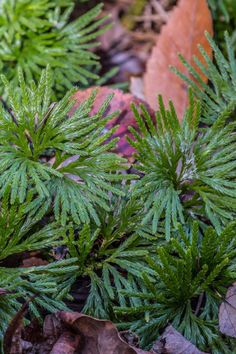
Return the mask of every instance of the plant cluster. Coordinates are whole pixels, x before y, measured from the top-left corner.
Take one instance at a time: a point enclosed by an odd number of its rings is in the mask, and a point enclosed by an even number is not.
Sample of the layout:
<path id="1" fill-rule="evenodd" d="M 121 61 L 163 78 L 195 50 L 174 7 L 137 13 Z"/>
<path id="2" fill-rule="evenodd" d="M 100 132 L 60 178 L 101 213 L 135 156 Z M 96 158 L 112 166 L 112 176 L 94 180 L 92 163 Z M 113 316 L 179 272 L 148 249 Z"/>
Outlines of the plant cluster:
<path id="1" fill-rule="evenodd" d="M 99 208 L 98 213 L 101 223 L 98 228 L 96 224 L 85 225 L 78 230 L 70 227 L 68 235 L 65 236 L 64 243 L 67 247 L 69 257 L 77 258 L 78 271 L 77 277 L 88 277 L 90 281 L 90 291 L 83 311 L 98 318 L 112 318 L 113 314 L 113 308 L 114 304 L 135 306 L 136 302 L 131 299 L 125 299 L 121 292 L 123 289 L 129 290 L 141 281 L 143 271 L 150 272 L 144 260 L 148 253 L 146 247 L 149 247 L 149 243 L 145 238 L 140 236 L 146 235 L 150 237 L 149 233 L 139 227 L 142 218 L 140 204 L 136 201 L 125 197 L 113 196 L 109 204 L 110 211 Z"/>
<path id="2" fill-rule="evenodd" d="M 1 203 L 0 214 L 0 309 L 0 316 L 1 320 L 0 331 L 0 342 L 2 342 L 4 332 L 7 326 L 14 315 L 22 306 L 22 301 L 31 300 L 29 306 L 29 310 L 32 315 L 40 319 L 40 312 L 42 308 L 47 311 L 54 312 L 57 310 L 64 310 L 68 308 L 63 301 L 68 295 L 68 291 L 73 281 L 71 277 L 71 272 L 76 272 L 78 268 L 75 263 L 76 259 L 71 258 L 67 260 L 63 260 L 56 262 L 52 262 L 42 266 L 33 267 L 23 267 L 22 259 L 20 255 L 25 252 L 30 252 L 36 250 L 47 250 L 57 245 L 64 233 L 63 227 L 56 223 L 51 223 L 45 226 L 41 223 L 29 219 L 24 211 L 24 207 L 16 204 L 11 207 L 7 200 L 3 199 Z M 11 267 L 13 263 L 16 267 Z"/>
<path id="3" fill-rule="evenodd" d="M 50 312 L 66 308 L 64 301 L 71 299 L 70 290 L 75 282 L 82 279 L 89 280 L 88 294 L 83 311 L 100 318 L 109 318 L 138 333 L 144 346 L 149 346 L 169 322 L 188 339 L 202 350 L 214 353 L 231 353 L 236 340 L 221 337 L 218 327 L 218 307 L 235 278 L 235 270 L 236 158 L 235 112 L 236 106 L 236 64 L 232 44 L 226 34 L 227 59 L 212 39 L 208 38 L 214 52 L 214 61 L 200 48 L 205 63 L 194 60 L 211 84 L 206 85 L 197 71 L 181 58 L 195 80 L 178 73 L 190 86 L 189 105 L 181 122 L 172 103 L 166 108 L 159 96 L 159 109 L 153 118 L 144 105 L 132 107 L 138 128 L 129 128 L 134 138 L 127 141 L 136 149 L 133 174 L 129 173 L 130 163 L 113 152 L 117 142 L 112 136 L 118 126 L 108 130 L 105 125 L 118 113 L 106 114 L 112 96 L 108 96 L 95 115 L 91 113 L 96 95 L 96 90 L 72 113 L 75 89 L 71 88 L 64 97 L 53 103 L 52 96 L 60 96 L 63 86 L 71 87 L 71 78 L 78 80 L 90 75 L 81 65 L 94 65 L 94 55 L 87 51 L 103 19 L 92 22 L 100 10 L 99 6 L 75 22 L 67 23 L 71 8 L 68 2 L 12 0 L 1 3 L 0 28 L 9 27 L 9 16 L 13 13 L 18 16 L 17 22 L 11 21 L 11 31 L 0 33 L 5 54 L 23 43 L 32 43 L 40 48 L 27 49 L 28 64 L 9 54 L 4 62 L 6 75 L 1 77 L 7 104 L 0 109 L 0 280 L 0 299 L 1 337 L 10 320 L 20 307 L 23 299 L 30 300 L 30 313 L 39 318 L 41 307 Z M 35 267 L 12 266 L 14 257 L 39 249 L 48 264 Z M 46 47 L 58 42 L 63 41 L 62 47 L 47 51 Z M 53 252 L 59 248 L 64 250 L 57 261 Z M 35 19 L 26 20 L 35 5 Z M 39 33 L 43 42 L 33 40 Z M 46 62 L 51 64 L 52 73 Z"/>
<path id="4" fill-rule="evenodd" d="M 117 186 L 112 186 L 112 182 L 122 180 L 123 176 L 120 172 L 126 168 L 125 160 L 115 154 L 107 151 L 115 147 L 117 139 L 111 139 L 107 145 L 103 143 L 110 138 L 116 127 L 103 134 L 106 123 L 114 116 L 114 113 L 101 119 L 112 97 L 108 97 L 97 114 L 92 117 L 88 115 L 91 110 L 95 97 L 95 93 L 86 101 L 68 118 L 68 114 L 75 102 L 71 97 L 75 89 L 70 90 L 60 102 L 50 103 L 52 81 L 49 67 L 42 74 L 37 87 L 34 83 L 27 88 L 21 69 L 18 77 L 20 87 L 17 93 L 3 75 L 2 79 L 8 96 L 10 112 L 2 110 L 0 120 L 2 145 L 0 146 L 1 159 L 0 195 L 8 194 L 12 204 L 18 199 L 21 204 L 27 200 L 28 204 L 27 210 L 31 216 L 43 216 L 52 206 L 55 218 L 65 225 L 70 216 L 75 223 L 88 223 L 91 218 L 98 224 L 100 223 L 95 206 L 99 205 L 108 210 L 109 191 L 119 195 L 123 194 Z"/>
<path id="5" fill-rule="evenodd" d="M 100 28 L 106 18 L 100 16 L 102 6 L 100 4 L 72 22 L 68 20 L 74 7 L 74 2 L 65 0 L 37 0 L 33 1 L 27 0 L 3 0 L 0 4 L 0 67 L 8 79 L 16 84 L 17 82 L 17 73 L 19 66 L 23 70 L 28 82 L 33 79 L 38 80 L 41 74 L 41 70 L 49 64 L 54 71 L 53 80 L 53 93 L 54 97 L 62 97 L 66 89 L 70 89 L 72 85 L 78 82 L 84 85 L 88 84 L 89 80 L 98 78 L 97 74 L 93 73 L 95 67 L 99 65 L 98 58 L 90 49 L 97 45 L 96 38 L 106 29 L 106 25 Z"/>
<path id="6" fill-rule="evenodd" d="M 102 228 L 102 218 L 100 214 L 105 215 L 111 209 L 111 194 L 121 198 L 125 195 L 119 181 L 128 181 L 136 176 L 121 174 L 127 167 L 126 160 L 109 151 L 116 145 L 117 139 L 110 139 L 110 143 L 104 144 L 116 128 L 104 133 L 105 125 L 114 115 L 102 117 L 112 97 L 107 98 L 96 115 L 89 116 L 95 97 L 95 91 L 69 118 L 68 114 L 74 103 L 73 96 L 74 88 L 57 103 L 50 103 L 52 83 L 50 71 L 48 67 L 42 72 L 38 85 L 34 82 L 27 86 L 21 69 L 18 76 L 19 88 L 13 92 L 14 86 L 2 75 L 2 80 L 8 96 L 9 109 L 1 108 L 0 122 L 1 128 L 1 156 L 0 160 L 1 178 L 0 206 L 1 214 L 0 257 L 2 264 L 2 273 L 6 275 L 1 286 L 4 292 L 1 296 L 2 317 L 7 310 L 9 314 L 2 322 L 2 334 L 10 317 L 20 306 L 19 298 L 30 298 L 35 295 L 30 307 L 34 316 L 39 317 L 39 312 L 35 303 L 49 311 L 66 308 L 61 299 L 68 297 L 68 291 L 79 274 L 88 275 L 92 268 L 86 258 L 90 256 L 99 233 L 98 228 Z M 121 240 L 126 232 L 131 233 L 126 227 L 131 222 L 130 218 L 134 212 L 127 207 L 127 215 L 122 216 L 122 222 L 118 230 L 107 234 L 107 240 L 101 248 L 101 254 L 108 258 L 107 264 L 125 261 L 125 250 L 132 253 L 130 243 L 123 243 L 116 257 L 109 257 L 114 248 L 107 250 L 114 242 L 117 246 L 116 232 Z M 45 266 L 26 268 L 8 268 L 5 263 L 9 257 L 26 252 L 47 249 L 46 259 L 50 263 Z M 50 250 L 66 243 L 71 256 L 66 259 L 51 263 Z M 115 269 L 111 266 L 103 271 L 105 277 Z M 79 240 L 75 247 L 71 237 L 78 234 Z M 81 226 L 89 223 L 94 224 L 90 234 L 89 226 Z M 98 314 L 105 317 L 106 311 L 100 311 L 98 306 Z M 135 248 L 135 255 L 142 255 L 144 251 L 137 252 Z M 95 307 L 94 293 L 90 297 Z M 95 270 L 90 278 L 96 278 Z M 73 227 L 68 229 L 68 223 L 72 223 Z M 8 293 L 12 294 L 8 301 Z M 135 245 L 135 235 L 132 241 Z M 80 263 L 84 257 L 84 264 Z"/>
<path id="7" fill-rule="evenodd" d="M 157 248 L 156 252 L 147 256 L 147 262 L 153 273 L 151 277 L 146 274 L 142 275 L 146 288 L 141 292 L 134 292 L 123 291 L 127 296 L 138 298 L 141 302 L 140 306 L 118 308 L 116 312 L 134 317 L 129 327 L 140 335 L 144 344 L 150 343 L 151 337 L 154 342 L 158 332 L 170 323 L 188 339 L 199 348 L 204 350 L 208 348 L 217 353 L 230 353 L 236 342 L 229 339 L 227 344 L 219 333 L 217 324 L 218 316 L 218 307 L 225 294 L 225 287 L 235 280 L 235 259 L 236 255 L 235 222 L 228 226 L 218 235 L 214 228 L 208 226 L 203 233 L 195 221 L 187 230 L 180 226 L 169 242 Z"/>

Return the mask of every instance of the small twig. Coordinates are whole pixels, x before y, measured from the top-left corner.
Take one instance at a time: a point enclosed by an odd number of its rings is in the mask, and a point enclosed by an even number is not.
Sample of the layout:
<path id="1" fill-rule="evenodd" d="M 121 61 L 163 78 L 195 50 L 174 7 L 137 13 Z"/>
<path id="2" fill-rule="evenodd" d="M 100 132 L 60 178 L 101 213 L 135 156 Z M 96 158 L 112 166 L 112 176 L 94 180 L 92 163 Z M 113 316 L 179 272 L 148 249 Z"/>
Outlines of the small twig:
<path id="1" fill-rule="evenodd" d="M 23 318 L 27 312 L 29 307 L 29 303 L 37 296 L 35 295 L 34 295 L 28 299 L 22 306 L 21 308 L 12 319 L 5 333 L 3 341 L 4 353 L 6 354 L 10 354 L 11 352 L 11 347 L 13 340 L 13 338 L 16 332 L 22 325 Z"/>
<path id="2" fill-rule="evenodd" d="M 203 292 L 202 295 L 201 293 L 198 299 L 198 302 L 196 308 L 195 313 L 194 313 L 196 317 L 198 315 L 201 308 L 202 302 L 203 302 L 204 294 Z"/>
<path id="3" fill-rule="evenodd" d="M 151 15 L 135 16 L 133 18 L 136 22 L 149 21 L 159 21 L 163 22 L 163 18 L 158 14 L 154 15 L 150 14 Z"/>
<path id="4" fill-rule="evenodd" d="M 32 138 L 28 130 L 26 128 L 24 132 L 24 133 L 29 145 L 32 155 L 34 155 L 34 147 Z"/>
<path id="5" fill-rule="evenodd" d="M 0 99 L 4 108 L 10 115 L 14 123 L 18 126 L 19 126 L 18 122 L 16 118 L 13 113 L 13 112 L 8 106 L 5 100 L 1 97 L 0 98 Z"/>
<path id="6" fill-rule="evenodd" d="M 137 32 L 138 31 L 134 32 L 131 32 L 130 34 L 132 38 L 133 36 L 133 39 L 137 40 L 150 41 L 154 41 L 155 43 L 157 36 L 157 35 L 153 33 L 149 32 L 151 33 Z"/>
<path id="7" fill-rule="evenodd" d="M 52 103 L 51 103 L 49 107 L 47 112 L 40 123 L 38 125 L 37 129 L 42 128 L 46 123 L 52 111 L 56 105 L 58 103 L 54 102 Z"/>
<path id="8" fill-rule="evenodd" d="M 152 10 L 150 4 L 148 4 L 145 6 L 144 15 L 145 16 L 147 17 L 146 21 L 145 19 L 144 22 L 144 29 L 147 31 L 151 29 L 152 25 L 151 21 L 148 18 L 151 14 L 152 16 Z"/>
<path id="9" fill-rule="evenodd" d="M 168 14 L 167 13 L 158 1 L 154 0 L 152 0 L 151 3 L 153 7 L 161 17 L 164 21 L 165 22 L 167 22 L 168 18 Z"/>

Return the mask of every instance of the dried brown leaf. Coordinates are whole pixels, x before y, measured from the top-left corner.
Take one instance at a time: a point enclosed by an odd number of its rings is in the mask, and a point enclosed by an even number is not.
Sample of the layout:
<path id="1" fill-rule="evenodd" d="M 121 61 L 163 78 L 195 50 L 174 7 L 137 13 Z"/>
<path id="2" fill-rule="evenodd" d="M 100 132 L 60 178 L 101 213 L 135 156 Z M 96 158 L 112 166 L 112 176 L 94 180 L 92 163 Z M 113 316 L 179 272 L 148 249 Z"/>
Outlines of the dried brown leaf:
<path id="1" fill-rule="evenodd" d="M 151 353 L 132 347 L 122 339 L 116 327 L 109 320 L 99 320 L 89 316 L 76 312 L 59 312 L 55 314 L 46 316 L 44 324 L 44 334 L 45 342 L 41 344 L 40 348 L 43 348 L 42 354 L 70 354 L 74 353 L 81 354 L 151 354 Z"/>
<path id="2" fill-rule="evenodd" d="M 24 307 L 18 315 L 17 324 L 11 330 L 11 335 L 8 341 L 4 341 L 6 350 L 6 354 L 34 353 L 43 354 L 137 354 L 205 354 L 198 349 L 171 326 L 167 327 L 160 339 L 155 343 L 151 351 L 148 352 L 136 347 L 139 338 L 130 332 L 123 332 L 119 334 L 119 332 L 111 321 L 96 319 L 78 312 L 66 312 L 62 311 L 52 315 L 47 315 L 44 322 L 43 331 L 43 338 L 40 334 L 42 330 L 36 329 L 39 333 L 38 340 L 31 340 L 32 334 L 25 336 L 25 328 L 23 338 L 21 329 Z M 121 338 L 126 338 L 126 342 Z"/>
<path id="3" fill-rule="evenodd" d="M 162 353 L 169 354 L 207 354 L 199 350 L 190 342 L 181 335 L 178 331 L 174 329 L 174 327 L 170 325 L 166 329 L 159 340 L 154 344 L 151 353 L 156 354 L 164 354 Z"/>
<path id="4" fill-rule="evenodd" d="M 65 323 L 70 326 L 75 331 L 83 336 L 83 342 L 84 344 L 83 348 L 80 352 L 80 354 L 137 354 L 137 351 L 129 346 L 127 343 L 122 340 L 115 326 L 110 321 L 104 320 L 99 320 L 83 314 L 78 313 L 64 312 L 60 312 L 56 315 Z"/>
<path id="5" fill-rule="evenodd" d="M 147 65 L 147 70 L 144 76 L 144 91 L 147 102 L 155 109 L 158 107 L 157 99 L 157 95 L 161 94 L 166 105 L 170 98 L 174 103 L 179 118 L 182 119 L 183 114 L 187 104 L 188 97 L 186 84 L 180 78 L 170 71 L 169 65 L 177 67 L 180 71 L 189 76 L 188 72 L 178 58 L 180 52 L 190 64 L 191 63 L 195 68 L 200 73 L 193 61 L 193 54 L 202 60 L 197 47 L 199 43 L 211 57 L 211 48 L 203 32 L 207 31 L 211 34 L 213 33 L 212 26 L 212 18 L 206 0 L 179 0 L 178 4 L 174 9 L 169 17 L 168 23 L 163 27 L 161 33 L 158 38 Z M 206 83 L 207 79 L 202 75 L 202 78 Z"/>
<path id="6" fill-rule="evenodd" d="M 234 285 L 229 288 L 227 292 L 225 301 L 220 305 L 219 314 L 219 323 L 220 331 L 224 334 L 236 338 L 236 283 L 234 283 Z"/>

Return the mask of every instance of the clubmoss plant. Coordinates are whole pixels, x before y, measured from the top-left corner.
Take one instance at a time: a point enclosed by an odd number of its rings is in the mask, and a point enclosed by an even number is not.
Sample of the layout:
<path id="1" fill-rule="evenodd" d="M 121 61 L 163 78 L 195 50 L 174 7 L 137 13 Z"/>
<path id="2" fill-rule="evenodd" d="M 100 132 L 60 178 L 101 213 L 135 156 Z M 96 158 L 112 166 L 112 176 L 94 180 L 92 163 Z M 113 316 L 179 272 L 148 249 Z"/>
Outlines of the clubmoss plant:
<path id="1" fill-rule="evenodd" d="M 106 18 L 100 16 L 102 5 L 98 5 L 74 21 L 69 21 L 71 13 L 74 7 L 74 1 L 56 0 L 2 0 L 0 4 L 0 68 L 4 73 L 9 81 L 17 83 L 17 72 L 20 66 L 28 82 L 33 79 L 37 81 L 40 77 L 41 71 L 49 64 L 54 71 L 53 80 L 53 93 L 54 97 L 62 97 L 66 91 L 71 88 L 73 84 L 79 82 L 84 85 L 87 85 L 89 79 L 98 79 L 97 75 L 92 72 L 99 63 L 98 58 L 90 49 L 97 45 L 96 38 L 105 30 L 107 26 L 100 27 Z"/>

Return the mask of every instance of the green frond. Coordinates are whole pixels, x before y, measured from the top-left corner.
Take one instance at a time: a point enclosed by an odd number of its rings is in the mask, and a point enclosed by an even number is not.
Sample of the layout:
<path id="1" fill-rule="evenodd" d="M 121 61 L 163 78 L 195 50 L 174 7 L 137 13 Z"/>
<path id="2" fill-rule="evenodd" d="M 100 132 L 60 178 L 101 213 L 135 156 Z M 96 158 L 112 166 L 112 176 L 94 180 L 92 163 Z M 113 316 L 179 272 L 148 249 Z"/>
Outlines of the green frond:
<path id="1" fill-rule="evenodd" d="M 193 224 L 189 230 L 181 230 L 165 245 L 158 247 L 156 254 L 151 253 L 147 258 L 147 263 L 154 273 L 150 276 L 144 273 L 143 278 L 146 290 L 123 291 L 124 295 L 139 298 L 142 303 L 134 307 L 116 307 L 115 311 L 124 317 L 129 316 L 129 328 L 139 334 L 143 344 L 150 344 L 163 329 L 170 323 L 188 339 L 200 349 L 206 351 L 210 349 L 212 353 L 218 353 L 218 348 L 226 348 L 224 353 L 230 353 L 230 348 L 234 348 L 235 343 L 222 338 L 218 330 L 218 307 L 226 293 L 228 287 L 234 280 L 236 242 L 234 237 L 236 224 L 234 222 L 224 229 L 220 235 L 211 227 L 207 228 L 202 235 L 197 223 Z M 222 252 L 222 241 L 224 251 Z"/>
<path id="2" fill-rule="evenodd" d="M 49 64 L 54 70 L 53 82 L 54 94 L 59 97 L 74 84 L 78 82 L 84 85 L 88 85 L 88 80 L 99 78 L 94 72 L 94 67 L 99 66 L 98 57 L 89 49 L 97 45 L 96 39 L 108 26 L 101 27 L 106 18 L 100 16 L 102 5 L 98 5 L 76 20 L 69 22 L 69 18 L 74 6 L 74 1 L 42 0 L 34 0 L 33 2 L 28 0 L 2 0 L 0 6 L 0 67 L 8 79 L 16 85 L 17 79 L 17 71 L 20 66 L 27 78 L 28 82 L 33 79 L 38 80 L 41 74 L 41 70 Z"/>
<path id="3" fill-rule="evenodd" d="M 135 155 L 137 161 L 135 168 L 144 176 L 132 186 L 132 195 L 142 197 L 146 214 L 143 220 L 143 224 L 152 224 L 153 232 L 156 232 L 160 221 L 164 222 L 166 236 L 169 240 L 172 228 L 176 229 L 178 223 L 184 224 L 190 217 L 205 222 L 209 220 L 220 233 L 222 226 L 235 218 L 236 206 L 235 200 L 236 192 L 236 185 L 234 178 L 236 172 L 235 133 L 235 123 L 225 124 L 221 116 L 210 129 L 200 128 L 198 123 L 201 115 L 200 102 L 195 102 L 190 91 L 190 101 L 189 106 L 181 123 L 178 121 L 172 102 L 168 110 L 164 107 L 161 97 L 159 99 L 160 111 L 156 112 L 156 118 L 153 124 L 150 115 L 141 108 L 141 114 L 136 108 L 133 110 L 135 118 L 139 127 L 140 133 L 130 128 L 135 140 L 128 138 L 129 142 L 137 151 Z"/>
<path id="4" fill-rule="evenodd" d="M 89 293 L 83 311 L 91 315 L 101 318 L 110 318 L 114 316 L 113 311 L 114 304 L 118 304 L 124 306 L 129 303 L 133 304 L 137 303 L 137 300 L 126 301 L 124 296 L 122 290 L 130 291 L 141 282 L 143 272 L 151 272 L 143 260 L 151 244 L 139 235 L 140 221 L 142 217 L 140 205 L 137 200 L 127 200 L 123 197 L 113 196 L 111 200 L 110 212 L 106 212 L 102 207 L 98 208 L 98 214 L 100 221 L 100 228 L 97 228 L 96 224 L 86 225 L 79 229 L 75 229 L 71 226 L 67 234 L 64 238 L 64 242 L 68 250 L 68 256 L 77 257 L 79 270 L 76 276 L 90 279 L 90 284 Z"/>
<path id="5" fill-rule="evenodd" d="M 0 267 L 0 287 L 7 293 L 2 295 L 1 294 L 0 305 L 0 343 L 2 344 L 3 335 L 11 319 L 22 306 L 22 300 L 24 301 L 32 299 L 29 306 L 29 311 L 32 317 L 36 317 L 40 319 L 41 315 L 40 316 L 41 308 L 49 312 L 55 312 L 59 310 L 67 310 L 66 306 L 62 301 L 65 296 L 60 296 L 60 294 L 64 293 L 64 288 L 72 286 L 73 280 L 71 277 L 71 272 L 76 271 L 75 260 L 74 258 L 64 261 L 60 261 L 43 266 L 27 268 L 18 268 Z"/>
<path id="6" fill-rule="evenodd" d="M 10 194 L 11 204 L 17 200 L 21 203 L 28 200 L 27 211 L 32 211 L 31 215 L 35 216 L 39 212 L 38 217 L 53 207 L 55 218 L 65 224 L 68 219 L 72 218 L 75 223 L 89 223 L 91 218 L 99 224 L 98 218 L 95 206 L 99 205 L 108 210 L 109 193 L 124 194 L 112 183 L 127 179 L 135 178 L 134 176 L 121 174 L 122 170 L 126 169 L 126 160 L 109 151 L 116 146 L 116 139 L 110 139 L 116 128 L 104 133 L 106 124 L 117 113 L 102 117 L 113 96 L 108 96 L 95 116 L 89 116 L 96 95 L 95 91 L 70 117 L 68 115 L 74 103 L 71 90 L 59 103 L 50 103 L 51 82 L 52 82 L 50 71 L 48 67 L 41 75 L 38 85 L 34 84 L 27 88 L 21 69 L 19 73 L 20 90 L 16 93 L 5 77 L 2 78 L 9 97 L 11 113 L 7 112 L 2 108 L 0 119 L 0 138 L 2 142 L 0 149 L 0 196 Z M 32 202 L 29 199 L 30 193 Z"/>
<path id="7" fill-rule="evenodd" d="M 3 262 L 3 260 L 12 255 L 35 250 L 48 249 L 59 244 L 61 239 L 65 233 L 65 229 L 60 224 L 52 223 L 42 227 L 36 218 L 36 220 L 30 219 L 26 213 L 25 215 L 24 205 L 20 206 L 16 204 L 12 206 L 6 202 L 1 202 L 0 213 L 0 261 Z"/>
<path id="8" fill-rule="evenodd" d="M 61 240 L 64 236 L 66 230 L 60 226 L 52 223 L 46 226 L 42 226 L 41 223 L 30 220 L 24 212 L 24 206 L 10 206 L 4 199 L 1 203 L 0 215 L 0 287 L 5 293 L 0 295 L 0 346 L 1 346 L 4 333 L 10 321 L 22 305 L 22 301 L 30 300 L 29 311 L 31 316 L 39 318 L 42 309 L 51 312 L 55 312 L 59 310 L 66 310 L 67 308 L 63 301 L 68 295 L 69 290 L 75 278 L 71 274 L 77 271 L 76 258 L 49 263 L 49 265 L 26 268 L 19 266 L 17 260 L 23 252 L 28 252 L 49 249 L 60 244 Z"/>
<path id="9" fill-rule="evenodd" d="M 225 36 L 227 59 L 224 55 L 215 42 L 207 32 L 206 35 L 208 41 L 213 51 L 213 57 L 214 61 L 211 59 L 203 48 L 199 45 L 199 51 L 201 55 L 201 61 L 196 57 L 193 58 L 198 71 L 186 61 L 184 57 L 180 55 L 180 59 L 191 75 L 191 79 L 173 67 L 173 69 L 187 84 L 191 86 L 197 98 L 201 101 L 203 109 L 200 119 L 207 124 L 212 124 L 220 117 L 224 119 L 231 116 L 234 112 L 236 107 L 236 62 L 231 40 L 231 39 L 226 31 Z M 208 79 L 208 85 L 202 79 L 200 73 Z"/>

